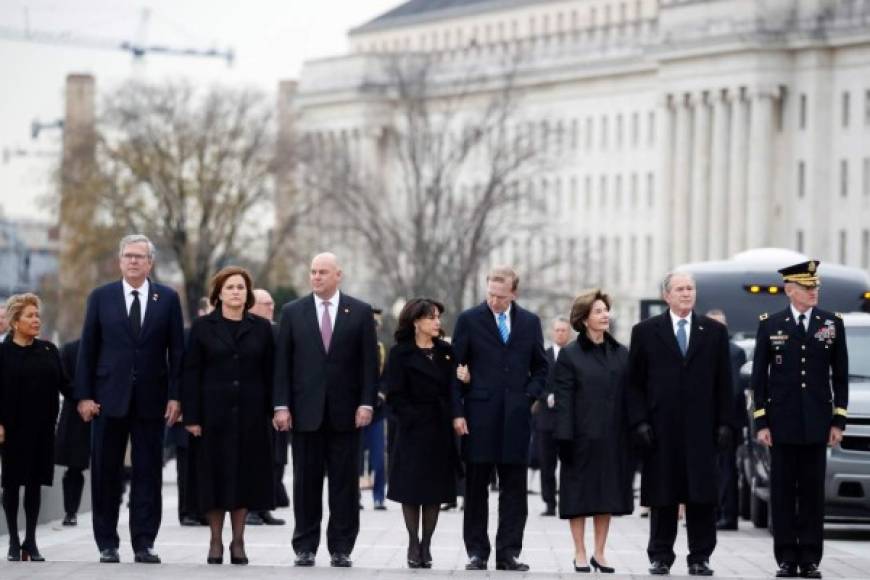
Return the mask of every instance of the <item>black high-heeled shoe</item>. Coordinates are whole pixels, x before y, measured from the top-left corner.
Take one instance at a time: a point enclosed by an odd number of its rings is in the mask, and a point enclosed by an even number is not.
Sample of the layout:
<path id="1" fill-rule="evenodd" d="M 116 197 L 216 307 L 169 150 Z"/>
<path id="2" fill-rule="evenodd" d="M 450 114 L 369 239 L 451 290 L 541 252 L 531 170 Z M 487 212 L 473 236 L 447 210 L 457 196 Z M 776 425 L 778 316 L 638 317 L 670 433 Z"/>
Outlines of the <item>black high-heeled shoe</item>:
<path id="1" fill-rule="evenodd" d="M 421 560 L 422 568 L 428 569 L 432 569 L 432 558 L 429 545 L 422 545 L 420 550 L 421 556 Z"/>
<path id="2" fill-rule="evenodd" d="M 7 557 L 7 561 L 16 561 L 16 562 L 21 560 L 21 549 L 20 544 L 16 541 L 15 543 L 11 542 L 9 547 Z"/>
<path id="3" fill-rule="evenodd" d="M 41 555 L 35 542 L 29 542 L 25 541 L 21 547 L 21 561 L 44 562 L 45 558 Z"/>
<path id="4" fill-rule="evenodd" d="M 590 563 L 593 568 L 597 571 L 603 573 L 615 573 L 615 568 L 611 567 L 600 564 L 593 555 L 590 559 Z"/>
<path id="5" fill-rule="evenodd" d="M 424 566 L 421 551 L 421 547 L 418 545 L 409 545 L 407 552 L 407 563 L 409 568 L 414 569 L 423 568 Z"/>
<path id="6" fill-rule="evenodd" d="M 237 556 L 234 552 L 233 547 L 238 545 L 231 541 L 230 546 L 230 560 L 231 564 L 238 565 L 248 565 L 249 561 L 244 551 L 244 547 L 242 545 L 241 551 L 241 555 Z"/>
<path id="7" fill-rule="evenodd" d="M 219 565 L 223 563 L 224 552 L 223 550 L 223 546 L 221 543 L 221 550 L 219 555 L 215 556 L 212 555 L 211 546 L 207 557 L 207 564 L 215 565 Z"/>
<path id="8" fill-rule="evenodd" d="M 589 565 L 583 566 L 577 566 L 576 559 L 572 561 L 575 573 L 576 572 L 587 573 L 591 572 L 591 569 Z"/>

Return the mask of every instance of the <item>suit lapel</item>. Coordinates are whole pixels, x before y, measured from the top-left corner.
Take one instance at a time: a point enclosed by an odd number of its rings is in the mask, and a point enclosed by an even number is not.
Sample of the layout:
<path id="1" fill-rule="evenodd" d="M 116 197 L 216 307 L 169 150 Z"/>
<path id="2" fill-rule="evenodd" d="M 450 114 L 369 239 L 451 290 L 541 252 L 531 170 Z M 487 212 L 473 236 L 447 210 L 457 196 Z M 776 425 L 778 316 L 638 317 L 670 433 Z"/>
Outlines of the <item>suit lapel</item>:
<path id="1" fill-rule="evenodd" d="M 338 304 L 336 308 L 335 320 L 333 326 L 332 338 L 330 344 L 330 351 L 343 330 L 348 324 L 347 320 L 352 313 L 352 311 L 343 293 L 340 295 Z"/>
<path id="2" fill-rule="evenodd" d="M 810 341 L 819 329 L 821 325 L 821 317 L 817 313 L 816 309 L 814 308 L 809 319 L 808 323 L 808 327 L 806 333 L 806 342 Z"/>
<path id="3" fill-rule="evenodd" d="M 493 313 L 485 302 L 480 307 L 480 311 L 479 315 L 481 316 L 483 325 L 490 330 L 490 331 L 500 343 L 504 344 L 503 342 Z"/>
<path id="4" fill-rule="evenodd" d="M 696 354 L 703 344 L 702 343 L 706 340 L 706 336 L 709 331 L 709 329 L 701 322 L 697 313 L 693 312 L 692 315 L 692 322 L 688 348 L 686 356 L 686 361 L 688 361 Z"/>
<path id="5" fill-rule="evenodd" d="M 671 321 L 669 311 L 665 311 L 660 317 L 657 326 L 657 330 L 660 337 L 668 347 L 682 360 L 683 356 L 678 345 Z"/>
<path id="6" fill-rule="evenodd" d="M 133 334 L 132 328 L 127 310 L 126 301 L 126 295 L 125 297 L 123 282 L 119 281 L 116 286 L 115 297 L 116 305 L 124 323 L 124 327 L 131 338 L 135 340 L 137 339 Z"/>
<path id="7" fill-rule="evenodd" d="M 303 302 L 303 317 L 308 325 L 310 325 L 311 331 L 315 337 L 320 350 L 324 355 L 326 354 L 319 325 L 315 299 L 314 294 L 310 294 L 308 299 Z M 335 335 L 333 331 L 333 340 Z"/>
<path id="8" fill-rule="evenodd" d="M 141 297 L 142 301 L 141 306 L 145 308 L 144 314 L 144 318 L 140 332 L 139 339 L 144 338 L 152 325 L 148 323 L 153 320 L 155 317 L 158 304 L 163 304 L 160 302 L 161 294 L 153 282 L 149 279 L 148 284 L 149 294 Z"/>

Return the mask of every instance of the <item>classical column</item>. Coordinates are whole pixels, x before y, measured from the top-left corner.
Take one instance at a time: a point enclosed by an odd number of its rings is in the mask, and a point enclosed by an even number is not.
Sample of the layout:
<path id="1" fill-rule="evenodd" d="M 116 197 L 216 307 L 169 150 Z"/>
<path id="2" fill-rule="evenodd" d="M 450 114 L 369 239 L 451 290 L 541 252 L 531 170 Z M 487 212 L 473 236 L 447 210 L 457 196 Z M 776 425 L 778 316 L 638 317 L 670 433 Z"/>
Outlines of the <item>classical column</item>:
<path id="1" fill-rule="evenodd" d="M 727 96 L 731 109 L 730 144 L 728 171 L 729 175 L 728 184 L 728 209 L 727 252 L 730 257 L 746 248 L 746 197 L 748 113 L 748 104 L 744 98 L 742 87 L 727 91 Z"/>
<path id="2" fill-rule="evenodd" d="M 710 107 L 708 106 L 706 93 L 700 93 L 692 96 L 690 100 L 692 106 L 694 119 L 691 162 L 692 168 L 691 192 L 688 206 L 690 235 L 689 246 L 689 253 L 691 261 L 701 261 L 707 259 L 708 233 L 709 226 L 708 219 L 708 200 L 710 193 Z"/>
<path id="3" fill-rule="evenodd" d="M 659 152 L 658 181 L 655 185 L 655 209 L 659 219 L 658 237 L 660 241 L 657 250 L 654 254 L 654 263 L 648 268 L 654 277 L 660 277 L 673 266 L 672 260 L 673 234 L 673 177 L 675 157 L 674 144 L 674 96 L 669 94 L 663 94 L 659 97 L 656 112 L 657 118 L 656 145 Z M 639 191 L 643 193 L 640 198 L 645 199 L 648 185 L 643 175 L 639 175 Z M 639 252 L 638 265 L 644 260 Z M 641 271 L 647 271 L 646 266 Z M 644 279 L 644 283 L 651 282 Z"/>
<path id="4" fill-rule="evenodd" d="M 729 136 L 728 132 L 729 120 L 729 113 L 724 91 L 716 91 L 711 94 L 712 114 L 713 118 L 712 124 L 711 163 L 709 215 L 708 258 L 715 260 L 724 259 L 726 255 L 726 233 L 729 223 L 727 201 L 727 193 L 729 186 L 728 158 L 729 154 Z"/>
<path id="5" fill-rule="evenodd" d="M 758 87 L 751 93 L 750 118 L 750 131 L 746 220 L 746 240 L 748 248 L 762 247 L 770 243 L 771 220 L 770 203 L 772 179 L 772 168 L 774 107 L 778 92 L 774 87 Z"/>
<path id="6" fill-rule="evenodd" d="M 671 268 L 675 267 L 688 261 L 688 253 L 690 236 L 688 218 L 691 169 L 692 155 L 691 157 L 692 123 L 691 112 L 688 107 L 686 95 L 681 95 L 673 101 L 676 115 L 675 124 L 675 138 L 673 172 L 673 199 L 670 210 L 673 219 L 671 231 L 672 241 L 672 251 Z"/>

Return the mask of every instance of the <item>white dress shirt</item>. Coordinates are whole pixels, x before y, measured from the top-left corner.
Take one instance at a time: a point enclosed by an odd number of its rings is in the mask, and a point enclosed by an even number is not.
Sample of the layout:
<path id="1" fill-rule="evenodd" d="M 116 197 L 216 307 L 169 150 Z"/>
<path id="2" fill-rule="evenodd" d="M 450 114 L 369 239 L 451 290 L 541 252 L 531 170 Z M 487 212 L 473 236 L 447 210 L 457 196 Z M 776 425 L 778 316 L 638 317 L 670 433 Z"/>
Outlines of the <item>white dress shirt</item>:
<path id="1" fill-rule="evenodd" d="M 322 322 L 325 310 L 326 309 L 325 302 L 331 303 L 328 307 L 332 329 L 334 330 L 337 312 L 337 307 L 340 297 L 340 291 L 337 289 L 333 296 L 326 299 L 322 299 L 315 294 L 314 297 L 318 321 L 318 328 L 322 328 Z"/>
<path id="2" fill-rule="evenodd" d="M 804 329 L 807 332 L 812 312 L 812 307 L 804 311 L 805 319 L 803 323 Z M 801 314 L 795 307 L 794 305 L 790 305 L 790 307 L 795 323 L 799 323 L 799 317 Z"/>
<path id="3" fill-rule="evenodd" d="M 670 316 L 675 337 L 679 328 L 678 323 L 681 320 L 686 320 L 687 324 L 685 325 L 686 341 L 687 348 L 690 342 L 691 327 L 692 321 L 692 313 L 690 312 L 685 318 L 681 318 L 677 315 L 671 310 L 669 310 Z"/>
<path id="4" fill-rule="evenodd" d="M 132 293 L 134 289 L 139 292 L 140 312 L 141 319 L 139 323 L 144 323 L 145 315 L 148 303 L 150 284 L 147 278 L 140 287 L 134 288 L 126 279 L 122 279 L 122 283 L 124 294 L 126 307 L 126 311 L 129 317 L 130 310 L 132 306 L 134 298 Z"/>
<path id="5" fill-rule="evenodd" d="M 505 320 L 506 326 L 508 330 L 508 334 L 510 335 L 511 329 L 511 319 L 510 314 L 512 306 L 513 305 L 509 305 L 507 310 L 504 311 L 505 316 Z M 501 315 L 491 310 L 492 314 L 493 314 L 495 319 L 496 324 L 497 328 L 499 324 L 499 316 Z"/>

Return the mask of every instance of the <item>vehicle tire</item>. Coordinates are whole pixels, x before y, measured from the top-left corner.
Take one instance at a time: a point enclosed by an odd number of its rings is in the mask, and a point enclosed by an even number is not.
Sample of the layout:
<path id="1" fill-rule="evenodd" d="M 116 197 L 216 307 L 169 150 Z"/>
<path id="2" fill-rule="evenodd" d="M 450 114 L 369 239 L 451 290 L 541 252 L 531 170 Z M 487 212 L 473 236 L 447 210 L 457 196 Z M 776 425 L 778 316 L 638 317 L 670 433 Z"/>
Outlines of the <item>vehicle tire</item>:
<path id="1" fill-rule="evenodd" d="M 754 489 L 755 487 L 754 479 L 751 493 L 750 504 L 750 516 L 754 527 L 763 529 L 768 527 L 768 504 L 756 494 Z"/>
<path id="2" fill-rule="evenodd" d="M 741 519 L 746 520 L 751 520 L 751 505 L 752 493 L 750 485 L 741 468 L 738 477 L 738 514 Z"/>

